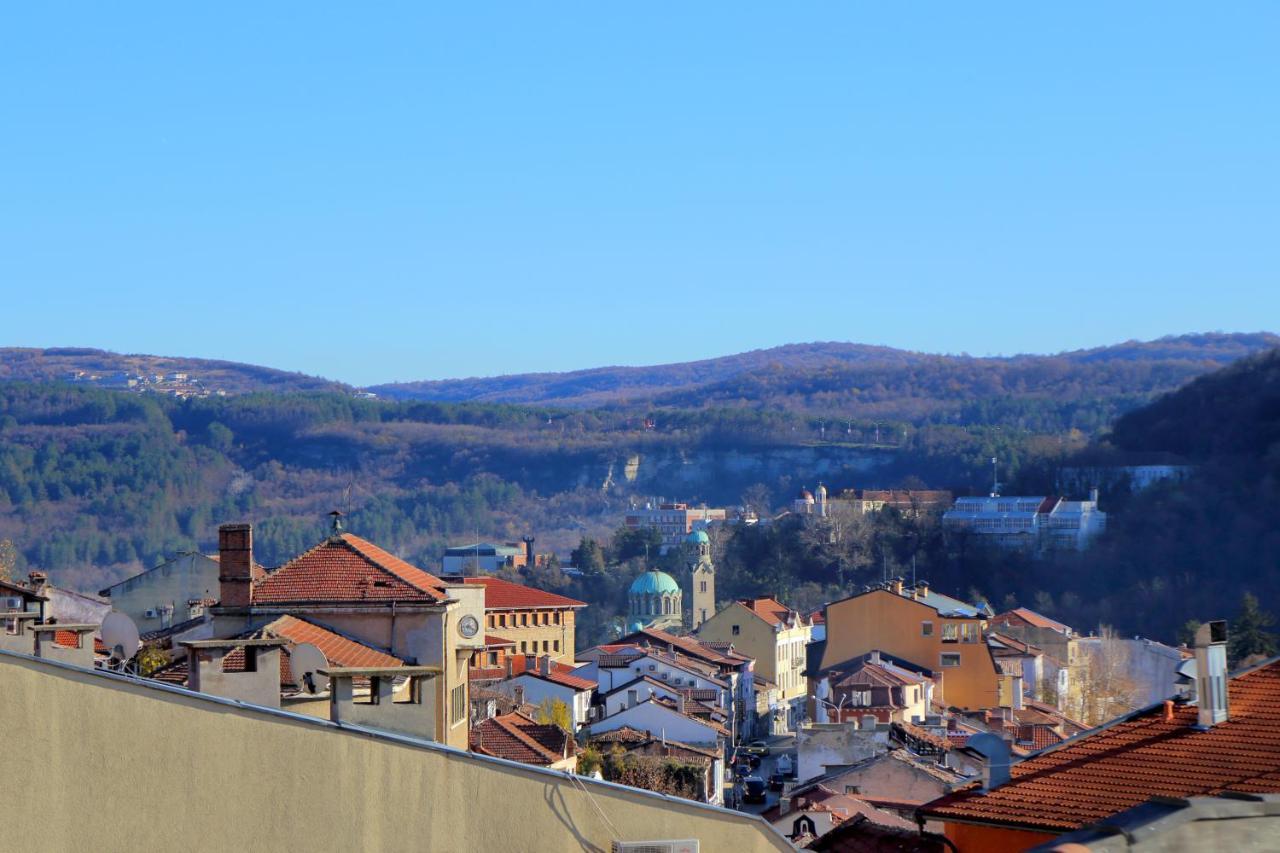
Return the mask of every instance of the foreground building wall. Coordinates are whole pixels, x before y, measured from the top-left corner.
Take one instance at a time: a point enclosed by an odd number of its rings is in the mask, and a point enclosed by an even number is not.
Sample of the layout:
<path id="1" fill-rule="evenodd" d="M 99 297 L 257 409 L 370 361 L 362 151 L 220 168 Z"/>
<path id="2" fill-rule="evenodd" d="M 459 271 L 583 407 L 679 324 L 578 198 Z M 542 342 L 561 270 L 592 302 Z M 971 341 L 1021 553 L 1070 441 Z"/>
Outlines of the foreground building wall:
<path id="1" fill-rule="evenodd" d="M 609 850 L 610 840 L 699 839 L 703 853 L 790 850 L 788 843 L 757 819 L 668 798 L 471 755 L 417 741 L 377 735 L 145 683 L 0 652 L 0 724 L 9 742 L 24 744 L 35 771 L 7 791 L 5 838 L 17 849 L 244 851 L 295 849 L 301 843 L 310 850 Z M 493 820 L 494 804 L 520 820 Z"/>

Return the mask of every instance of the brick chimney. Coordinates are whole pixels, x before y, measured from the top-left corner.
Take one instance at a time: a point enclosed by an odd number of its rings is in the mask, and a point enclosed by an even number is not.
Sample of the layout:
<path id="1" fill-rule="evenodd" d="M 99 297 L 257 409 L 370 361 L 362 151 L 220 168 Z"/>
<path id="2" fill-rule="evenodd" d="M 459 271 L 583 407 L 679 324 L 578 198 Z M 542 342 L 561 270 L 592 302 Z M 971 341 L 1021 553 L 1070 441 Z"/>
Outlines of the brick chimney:
<path id="1" fill-rule="evenodd" d="M 903 584 L 904 586 L 903 578 L 897 577 L 892 580 L 890 586 L 890 590 L 897 595 L 903 595 Z"/>
<path id="2" fill-rule="evenodd" d="M 252 527 L 248 524 L 224 524 L 219 527 L 220 603 L 222 607 L 244 607 L 252 604 L 252 583 L 263 575 L 262 569 L 254 564 L 252 552 Z"/>
<path id="3" fill-rule="evenodd" d="M 551 673 L 551 657 L 548 655 L 542 656 L 538 659 L 539 672 L 544 676 L 549 676 Z"/>

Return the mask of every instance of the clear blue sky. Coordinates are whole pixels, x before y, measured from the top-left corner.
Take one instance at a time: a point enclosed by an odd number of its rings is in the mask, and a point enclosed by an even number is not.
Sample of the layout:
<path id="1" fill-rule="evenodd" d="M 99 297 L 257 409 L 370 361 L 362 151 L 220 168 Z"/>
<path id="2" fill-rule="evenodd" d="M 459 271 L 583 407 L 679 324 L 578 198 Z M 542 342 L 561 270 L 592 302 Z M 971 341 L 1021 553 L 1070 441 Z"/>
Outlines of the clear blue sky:
<path id="1" fill-rule="evenodd" d="M 847 340 L 942 352 L 1052 351 L 1185 331 L 1280 328 L 1280 3 L 450 4 L 463 11 L 424 11 L 430 4 L 164 3 L 10 4 L 0 24 L 0 344 L 34 346 L 75 345 L 250 361 L 360 383 L 685 360 L 798 341 Z"/>

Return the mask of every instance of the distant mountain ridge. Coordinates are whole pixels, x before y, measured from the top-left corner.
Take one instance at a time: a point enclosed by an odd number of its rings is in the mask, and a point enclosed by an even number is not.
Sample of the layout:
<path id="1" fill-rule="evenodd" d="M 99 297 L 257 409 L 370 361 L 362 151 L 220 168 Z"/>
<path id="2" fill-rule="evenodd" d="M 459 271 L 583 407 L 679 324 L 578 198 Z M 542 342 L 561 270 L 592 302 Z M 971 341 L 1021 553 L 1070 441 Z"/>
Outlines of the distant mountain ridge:
<path id="1" fill-rule="evenodd" d="M 136 354 L 123 354 L 89 348 L 28 348 L 0 347 L 0 381 L 50 382 L 71 380 L 74 374 L 83 373 L 82 382 L 94 375 L 105 378 L 120 374 L 146 375 L 185 373 L 209 390 L 235 394 L 265 391 L 352 391 L 351 386 L 321 378 L 260 366 L 221 360 Z"/>
<path id="2" fill-rule="evenodd" d="M 547 405 L 580 408 L 614 404 L 651 402 L 658 405 L 697 405 L 699 398 L 728 404 L 761 402 L 760 384 L 772 385 L 775 398 L 778 384 L 794 376 L 798 383 L 816 373 L 826 373 L 838 385 L 857 384 L 861 370 L 870 371 L 878 383 L 923 367 L 962 366 L 1003 371 L 1033 366 L 1058 364 L 1065 368 L 1103 364 L 1144 363 L 1172 369 L 1178 383 L 1261 351 L 1280 346 L 1280 335 L 1261 333 L 1212 333 L 1171 336 L 1152 341 L 1129 341 L 1114 345 L 1050 355 L 1019 355 L 1004 357 L 929 354 L 881 346 L 836 342 L 793 344 L 700 361 L 641 367 L 605 367 L 560 373 L 517 374 L 497 377 L 388 383 L 368 388 L 383 397 L 444 402 L 482 402 Z M 1151 391 L 1167 390 L 1174 385 L 1163 383 Z"/>

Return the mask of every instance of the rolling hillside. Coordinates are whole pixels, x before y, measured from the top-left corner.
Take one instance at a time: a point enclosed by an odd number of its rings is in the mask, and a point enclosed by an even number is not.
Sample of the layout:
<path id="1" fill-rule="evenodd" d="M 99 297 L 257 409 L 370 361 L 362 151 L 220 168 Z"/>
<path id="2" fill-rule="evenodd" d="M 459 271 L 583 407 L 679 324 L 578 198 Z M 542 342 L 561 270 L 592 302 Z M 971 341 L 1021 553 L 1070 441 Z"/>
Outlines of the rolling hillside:
<path id="1" fill-rule="evenodd" d="M 1004 358 L 975 358 L 963 355 L 936 355 L 851 343 L 796 344 L 701 361 L 645 367 L 607 367 L 563 373 L 525 374 L 489 378 L 393 383 L 370 387 L 379 395 L 397 399 L 520 403 L 583 408 L 631 403 L 689 408 L 730 405 L 765 405 L 775 409 L 874 416 L 912 416 L 905 410 L 862 410 L 865 401 L 924 396 L 965 397 L 1009 393 L 1061 396 L 1064 386 L 1098 384 L 1099 368 L 1109 367 L 1121 392 L 1151 395 L 1176 388 L 1189 379 L 1256 352 L 1280 345 L 1280 336 L 1267 333 L 1186 335 L 1050 355 L 1022 355 Z"/>

